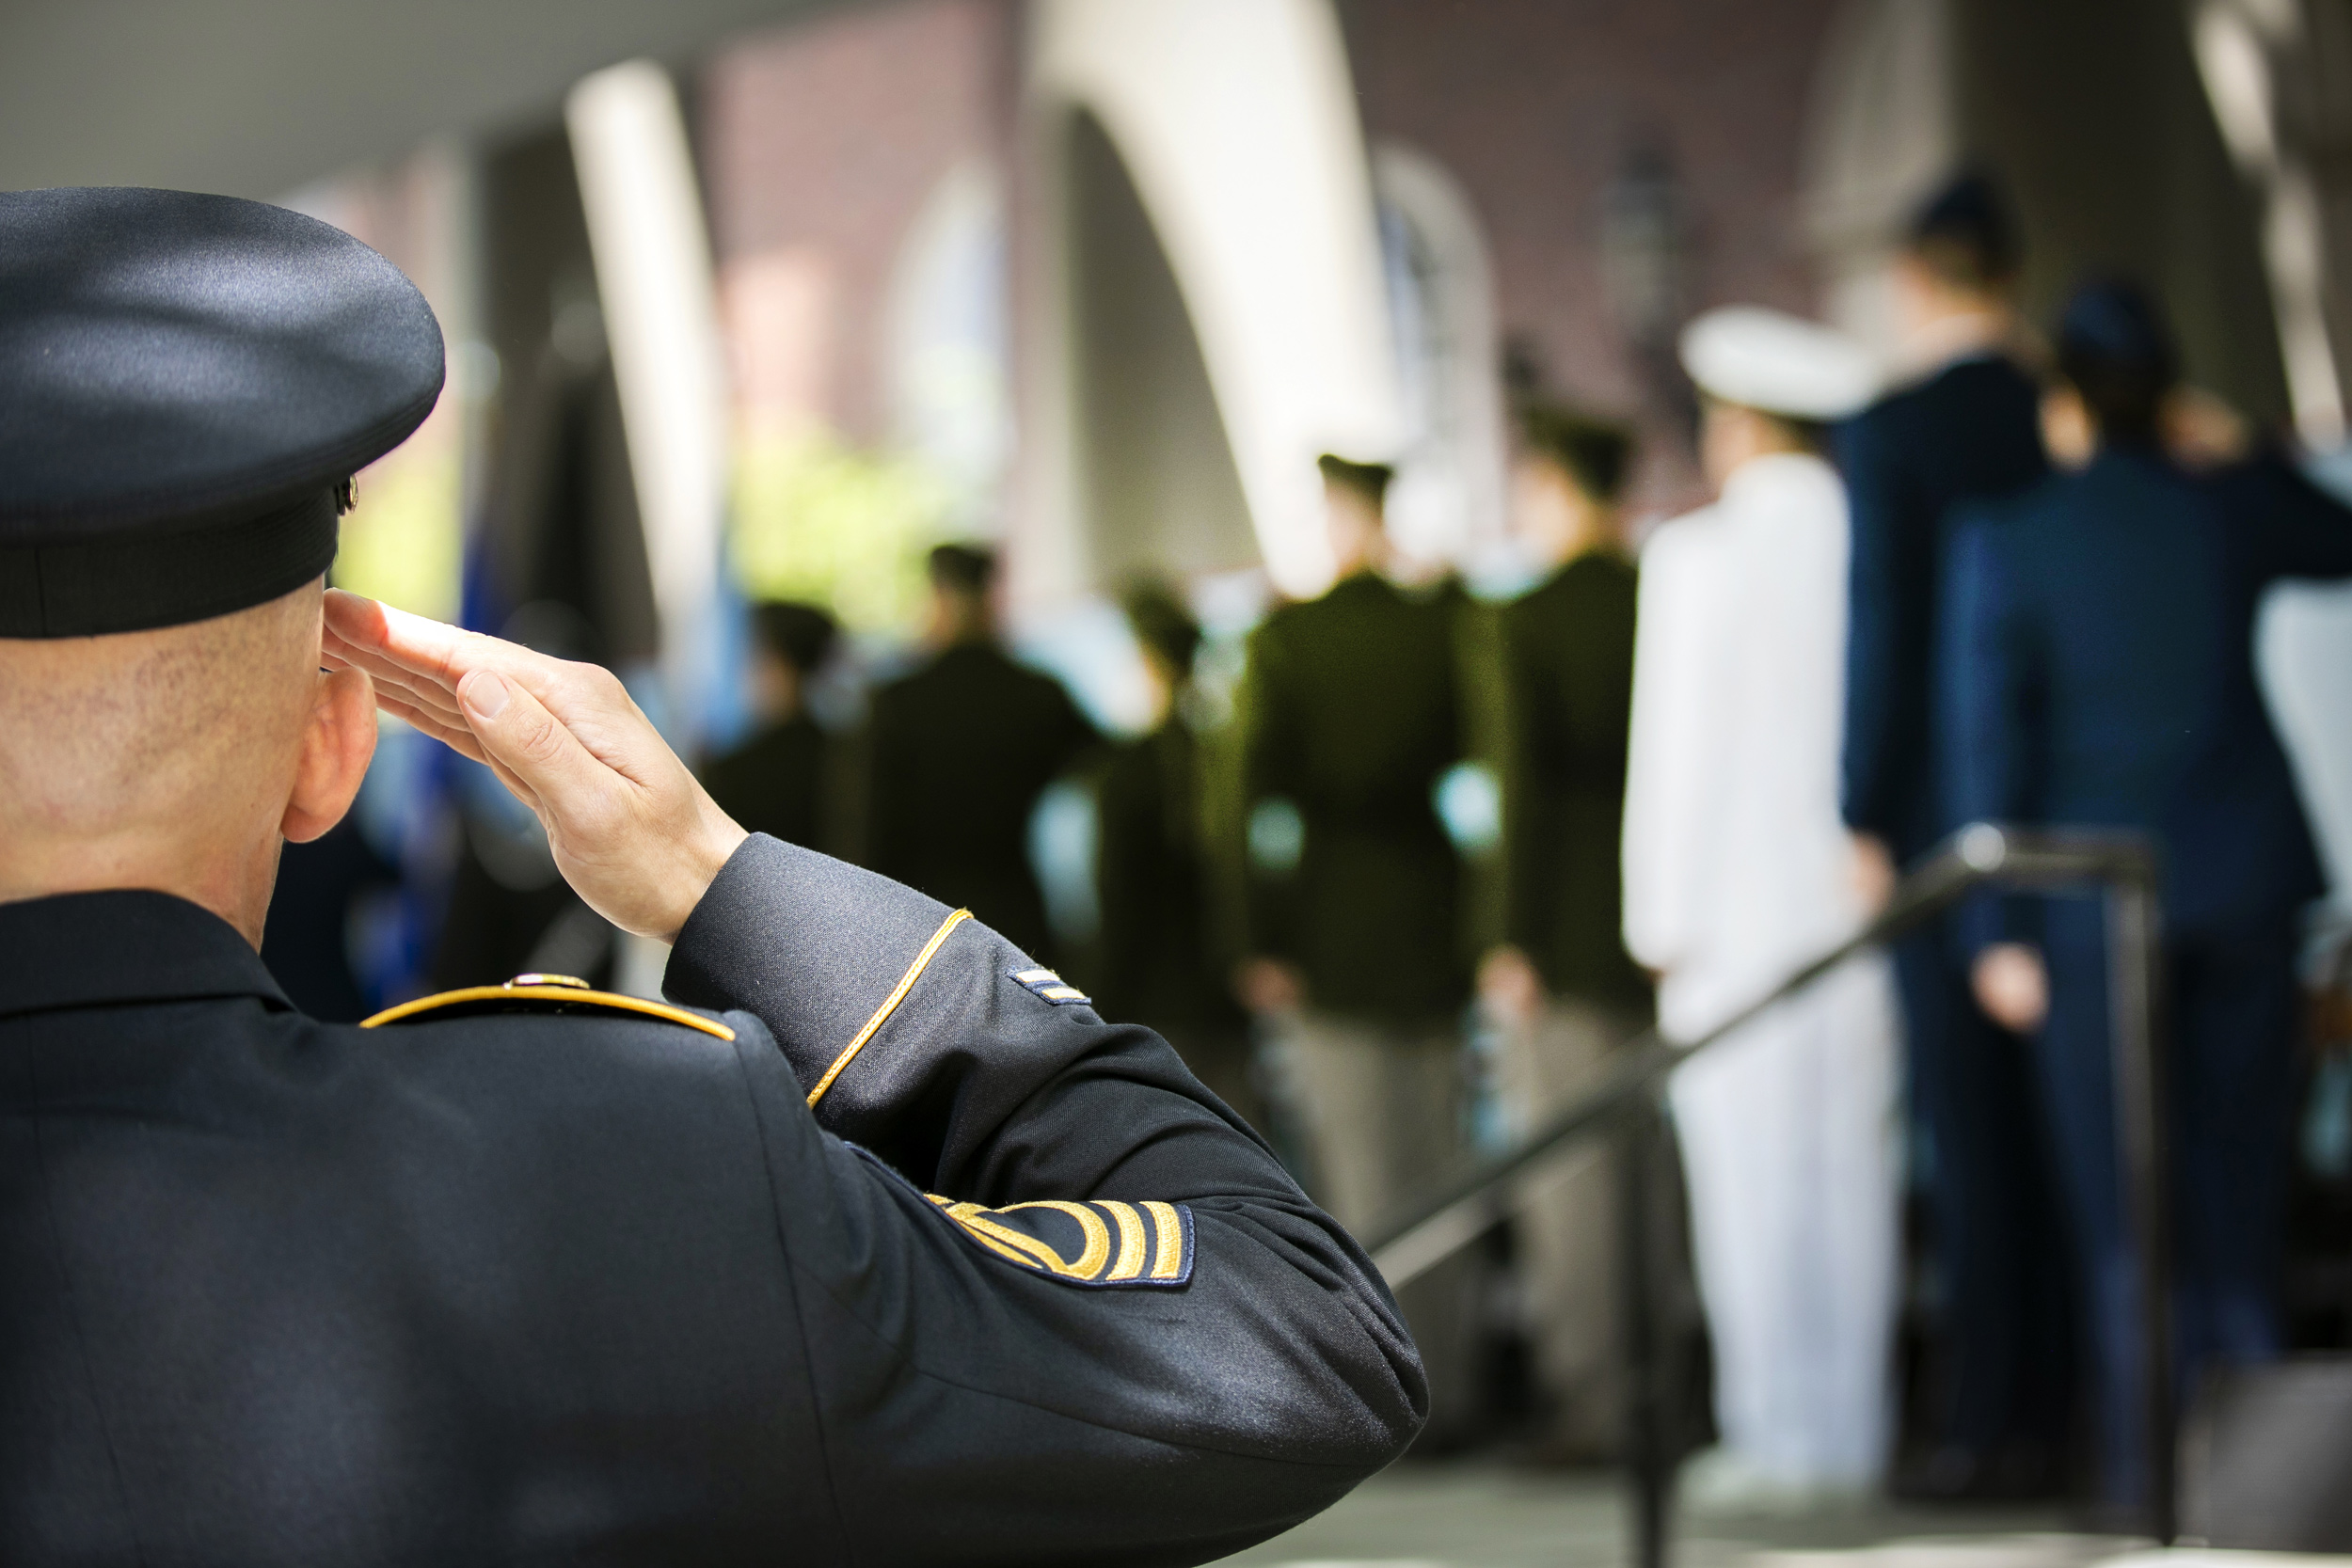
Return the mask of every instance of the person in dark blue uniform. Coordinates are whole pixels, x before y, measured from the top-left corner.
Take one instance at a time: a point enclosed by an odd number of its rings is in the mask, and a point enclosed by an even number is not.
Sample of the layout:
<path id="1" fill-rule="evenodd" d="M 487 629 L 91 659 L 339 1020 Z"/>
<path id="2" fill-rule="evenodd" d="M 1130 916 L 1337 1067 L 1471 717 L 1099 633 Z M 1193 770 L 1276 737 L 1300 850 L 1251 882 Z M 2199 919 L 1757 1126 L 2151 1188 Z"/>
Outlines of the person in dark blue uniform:
<path id="1" fill-rule="evenodd" d="M 2045 411 L 2054 449 L 2084 466 L 1962 521 L 1947 567 L 1945 768 L 1955 811 L 1968 817 L 2144 832 L 2161 853 L 2182 1371 L 2217 1360 L 2264 1360 L 2279 1351 L 2276 1294 L 2283 1220 L 2298 912 L 2325 889 L 2310 830 L 2253 672 L 2252 626 L 2264 590 L 2281 578 L 2352 576 L 2352 516 L 2273 455 L 2195 478 L 2169 463 L 2159 440 L 2177 366 L 2170 338 L 2152 304 L 2130 286 L 2096 283 L 2074 295 L 2059 331 L 2060 384 Z M 2114 1128 L 2106 943 L 2095 898 L 1989 902 L 1971 912 L 1974 985 L 1988 1011 L 2013 1028 L 2042 1030 L 2033 1052 L 2059 1158 L 2093 1364 L 2105 1499 L 2124 1510 L 2141 1501 L 2145 1429 L 2134 1385 L 2140 1338 Z"/>
<path id="2" fill-rule="evenodd" d="M 1917 858 L 1957 824 L 1942 804 L 1932 764 L 1932 668 L 1941 563 L 1956 507 L 2025 490 L 2047 471 L 2038 426 L 2038 387 L 2014 357 L 2020 331 L 2010 296 L 2021 257 L 2014 227 L 1998 194 L 1981 175 L 1958 179 L 1921 209 L 1894 270 L 1912 377 L 1840 431 L 1836 452 L 1849 487 L 1852 531 L 1842 803 L 1866 884 L 1883 897 L 1897 866 Z M 1947 924 L 1938 922 L 1898 943 L 1893 958 L 1904 1014 L 1910 1116 L 1928 1148 L 1925 1174 L 1943 1301 L 1931 1329 L 1925 1452 L 1897 1471 L 1895 1488 L 1905 1495 L 1949 1497 L 2041 1492 L 2057 1482 L 2068 1407 L 2063 1255 L 2050 1221 L 2050 1178 L 2030 1111 L 2029 1074 L 2021 1040 L 1991 1024 L 1973 1004 Z"/>
<path id="3" fill-rule="evenodd" d="M 1086 997 L 960 909 L 737 824 L 716 807 L 610 674 L 323 589 L 349 475 L 407 436 L 440 390 L 442 342 L 424 300 L 387 261 L 332 228 L 260 203 L 146 190 L 0 193 L 0 1560 L 9 1563 L 1196 1563 L 1223 1556 L 1317 1511 L 1404 1449 L 1426 1406 L 1413 1345 L 1367 1258 L 1150 1031 L 1105 1024 Z M 540 818 L 569 883 L 607 921 L 675 944 L 661 1001 L 598 993 L 546 974 L 418 1001 L 353 1026 L 320 1023 L 294 1009 L 257 957 L 280 845 L 324 834 L 348 807 L 371 757 L 379 706 L 488 766 Z"/>

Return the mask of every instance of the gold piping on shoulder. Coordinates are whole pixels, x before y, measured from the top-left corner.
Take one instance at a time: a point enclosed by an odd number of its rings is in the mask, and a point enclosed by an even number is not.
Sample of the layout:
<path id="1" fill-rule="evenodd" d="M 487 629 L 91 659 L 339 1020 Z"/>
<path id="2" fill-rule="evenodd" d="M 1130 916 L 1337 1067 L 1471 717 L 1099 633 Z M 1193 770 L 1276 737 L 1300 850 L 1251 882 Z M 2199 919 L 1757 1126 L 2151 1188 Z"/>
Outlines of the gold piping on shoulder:
<path id="1" fill-rule="evenodd" d="M 361 1022 L 361 1028 L 374 1028 L 400 1022 L 418 1016 L 472 1003 L 512 1000 L 538 1001 L 636 1014 L 687 1026 L 729 1042 L 737 1038 L 734 1031 L 726 1025 L 687 1010 L 646 999 L 590 990 L 575 980 L 565 984 L 514 984 L 465 988 L 421 998 L 388 1008 Z"/>
<path id="2" fill-rule="evenodd" d="M 959 909 L 951 913 L 922 948 L 888 996 L 841 1052 L 807 1096 L 807 1103 L 813 1108 L 847 1067 L 898 1008 L 955 927 L 973 917 L 969 909 Z"/>

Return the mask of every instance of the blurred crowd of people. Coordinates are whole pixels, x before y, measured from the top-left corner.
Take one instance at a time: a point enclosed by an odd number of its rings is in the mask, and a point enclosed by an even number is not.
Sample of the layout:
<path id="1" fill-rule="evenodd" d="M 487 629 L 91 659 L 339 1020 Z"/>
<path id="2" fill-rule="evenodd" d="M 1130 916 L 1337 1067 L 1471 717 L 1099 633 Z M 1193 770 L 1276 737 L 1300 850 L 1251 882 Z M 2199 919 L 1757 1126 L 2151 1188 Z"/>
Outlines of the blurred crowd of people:
<path id="1" fill-rule="evenodd" d="M 1968 821 L 2131 830 L 2162 857 L 2183 1388 L 2203 1365 L 2275 1356 L 2302 907 L 2325 890 L 2310 831 L 2252 672 L 2253 614 L 2277 578 L 2352 576 L 2352 516 L 2224 408 L 2185 388 L 2162 314 L 2127 280 L 2087 281 L 2045 337 L 2015 307 L 2021 241 L 1997 190 L 1969 176 L 1922 208 L 1893 267 L 1904 353 L 1891 372 L 1834 330 L 1758 307 L 1710 310 L 1682 335 L 1709 505 L 1645 529 L 1622 506 L 1637 447 L 1629 425 L 1531 393 L 1516 407 L 1511 523 L 1534 581 L 1502 605 L 1395 569 L 1382 515 L 1391 469 L 1359 452 L 1322 460 L 1335 583 L 1317 599 L 1276 606 L 1248 635 L 1239 680 L 1206 695 L 1203 629 L 1175 587 L 1139 582 L 1122 599 L 1151 697 L 1142 734 L 1105 736 L 1057 679 L 1014 657 L 997 623 L 993 555 L 975 544 L 935 548 L 920 656 L 839 725 L 813 702 L 844 641 L 820 606 L 758 606 L 750 738 L 707 768 L 711 793 L 745 827 L 850 857 L 977 915 L 1090 993 L 1104 1016 L 1156 1027 L 1359 1235 L 1376 1234 L 1473 1153 L 1481 1100 L 1522 1131 L 1567 1107 L 1646 1029 L 1692 1040 L 1727 1022 L 1881 909 L 1902 868 Z M 1803 1505 L 1886 1484 L 1934 1497 L 2044 1497 L 2076 1484 L 2117 1510 L 2139 1504 L 2145 1424 L 2135 1392 L 2138 1321 L 2113 1121 L 2105 940 L 2095 898 L 1984 898 L 1768 1009 L 1679 1069 L 1670 1087 L 1719 1439 L 1686 1485 L 1731 1504 Z M 1514 1219 L 1502 1299 L 1492 1251 L 1466 1250 L 1401 1292 L 1433 1377 L 1432 1441 L 1467 1441 L 1493 1423 L 1493 1302 L 1513 1300 L 1534 1397 L 1518 1422 L 1534 1453 L 1576 1462 L 1616 1452 L 1625 1400 L 1613 1209 L 1605 1167 L 1546 1183 Z M 1057 924 L 1033 844 L 1041 800 L 1075 779 L 1092 800 L 1091 930 Z M 1467 764 L 1500 784 L 1497 840 L 1473 844 L 1441 804 Z M 1913 1370 L 1896 1352 L 1907 1278 L 1932 1277 Z"/>
<path id="2" fill-rule="evenodd" d="M 1997 191 L 1972 176 L 1923 208 L 1894 267 L 1905 353 L 1892 375 L 1830 328 L 1755 307 L 1712 310 L 1683 334 L 1711 504 L 1635 536 L 1620 506 L 1635 442 L 1619 423 L 1533 396 L 1518 409 L 1512 525 L 1540 578 L 1501 607 L 1394 572 L 1382 515 L 1389 467 L 1340 453 L 1322 460 L 1335 584 L 1263 617 L 1221 723 L 1185 701 L 1202 633 L 1176 592 L 1143 584 L 1124 603 L 1153 695 L 1147 733 L 1109 742 L 1057 684 L 1008 654 L 991 613 L 991 557 L 968 545 L 934 551 L 926 661 L 877 691 L 853 761 L 834 762 L 796 695 L 825 660 L 831 623 L 806 605 L 762 610 L 761 735 L 709 770 L 713 791 L 747 826 L 837 846 L 997 927 L 1090 990 L 1106 1015 L 1158 1026 L 1218 1093 L 1268 1133 L 1343 1223 L 1372 1235 L 1464 1162 L 1480 1086 L 1523 1129 L 1564 1108 L 1651 1022 L 1675 1039 L 1708 1035 L 1875 913 L 1903 866 L 1968 820 L 2140 832 L 2164 858 L 2183 1368 L 2275 1355 L 2301 907 L 2325 889 L 2293 781 L 2253 679 L 2252 616 L 2273 579 L 2352 575 L 2352 517 L 2181 376 L 2160 312 L 2127 280 L 2086 282 L 2044 339 L 2013 305 L 2021 245 Z M 2105 941 L 2095 898 L 1986 898 L 1770 1008 L 1679 1070 L 1671 1087 L 1719 1438 L 1686 1484 L 1723 1502 L 1802 1504 L 1882 1485 L 1896 1448 L 1905 1169 L 1916 1174 L 1937 1288 L 1900 1488 L 1945 1497 L 2049 1495 L 2079 1469 L 2107 1507 L 2139 1503 L 2145 1429 L 2134 1385 L 2138 1332 L 2113 1115 Z M 1613 1221 L 1603 1176 L 1552 1181 L 1518 1219 L 1513 1267 L 1537 1386 L 1537 1452 L 1604 1458 L 1623 1419 Z M 1483 1419 L 1481 1258 L 1465 1253 L 1402 1292 L 1434 1377 L 1437 1435 L 1460 1437 Z M 1030 818 L 1048 785 L 1075 773 L 1093 786 L 1098 931 L 1080 946 L 1057 939 L 1029 851 Z M 1501 845 L 1483 866 L 1444 819 L 1442 786 L 1467 762 L 1501 780 Z M 827 786 L 858 794 L 853 832 L 820 821 Z"/>

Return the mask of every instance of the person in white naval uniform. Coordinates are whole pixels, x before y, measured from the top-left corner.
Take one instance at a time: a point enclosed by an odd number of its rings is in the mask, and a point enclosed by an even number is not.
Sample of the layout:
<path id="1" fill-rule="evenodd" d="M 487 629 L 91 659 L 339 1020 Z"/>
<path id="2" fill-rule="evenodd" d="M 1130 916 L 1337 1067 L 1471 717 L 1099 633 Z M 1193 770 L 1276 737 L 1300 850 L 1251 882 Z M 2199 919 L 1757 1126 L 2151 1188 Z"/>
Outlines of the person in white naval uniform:
<path id="1" fill-rule="evenodd" d="M 1704 395 L 1702 456 L 1718 501 L 1661 527 L 1642 554 L 1624 847 L 1624 929 L 1629 952 L 1659 975 L 1660 1025 L 1669 1038 L 1692 1039 L 1768 991 L 1784 975 L 1851 933 L 1865 914 L 1838 808 L 1848 543 L 1845 492 L 1818 451 L 1820 424 L 1858 409 L 1873 388 L 1870 364 L 1859 347 L 1828 330 L 1773 311 L 1736 307 L 1700 316 L 1683 335 L 1682 360 Z M 1899 1245 L 1894 1141 L 1896 1010 L 1885 963 L 1874 954 L 1848 964 L 1683 1066 L 1670 1084 L 1670 1102 L 1686 1164 L 1697 1274 L 1714 1347 L 1720 1447 L 1685 1481 L 1694 1503 L 1793 1505 L 1872 1486 L 1888 1454 L 1888 1371 Z"/>

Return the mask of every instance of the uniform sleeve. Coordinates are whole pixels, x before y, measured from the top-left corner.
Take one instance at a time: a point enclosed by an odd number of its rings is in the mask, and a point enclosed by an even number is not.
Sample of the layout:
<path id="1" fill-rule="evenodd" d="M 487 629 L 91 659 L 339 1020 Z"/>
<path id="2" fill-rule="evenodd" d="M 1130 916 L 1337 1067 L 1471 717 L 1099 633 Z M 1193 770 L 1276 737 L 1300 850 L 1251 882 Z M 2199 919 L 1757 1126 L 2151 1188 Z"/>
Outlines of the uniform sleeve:
<path id="1" fill-rule="evenodd" d="M 1841 796 L 1848 827 L 1893 840 L 1901 823 L 1900 769 L 1903 755 L 1915 754 L 1927 676 L 1903 632 L 1905 602 L 1916 597 L 1915 531 L 1906 527 L 1907 480 L 1897 457 L 1898 448 L 1877 420 L 1866 416 L 1846 430 L 1838 447 L 1850 500 L 1851 540 Z"/>
<path id="2" fill-rule="evenodd" d="M 1624 934 L 1627 950 L 1644 966 L 1664 972 L 1690 961 L 1702 922 L 1707 868 L 1715 856 L 1708 834 L 1721 818 L 1715 800 L 1721 747 L 1729 726 L 1719 706 L 1724 695 L 1716 654 L 1723 634 L 1718 605 L 1711 602 L 1710 560 L 1700 546 L 1708 542 L 1671 531 L 1696 524 L 1669 524 L 1645 555 L 1639 586 L 1622 853 Z"/>
<path id="3" fill-rule="evenodd" d="M 1566 748 L 1559 721 L 1563 706 L 1529 645 L 1524 610 L 1516 606 L 1501 619 L 1501 672 L 1505 713 L 1500 771 L 1502 786 L 1503 937 L 1531 954 L 1546 950 L 1551 939 L 1548 872 L 1552 856 L 1540 772 Z"/>
<path id="4" fill-rule="evenodd" d="M 1420 1363 L 1392 1302 L 1360 1248 L 1306 1199 L 1258 1139 L 1215 1104 L 1155 1035 L 1103 1022 L 1084 1001 L 984 927 L 908 889 L 811 852 L 755 836 L 730 862 L 679 937 L 665 987 L 678 1001 L 753 1014 L 766 1029 L 742 1031 L 789 1268 L 816 1375 L 830 1484 L 862 1560 L 877 1563 L 1202 1562 L 1318 1512 L 1402 1450 L 1427 1407 Z"/>
<path id="5" fill-rule="evenodd" d="M 1945 571 L 1944 644 L 1938 663 L 1945 689 L 1937 710 L 1946 732 L 1937 752 L 1943 760 L 1946 804 L 1955 821 L 2015 822 L 2028 817 L 2033 804 L 2040 690 L 2038 662 L 2024 610 L 2005 555 L 2001 524 L 1983 517 L 1963 520 L 1955 531 Z M 2033 941 L 2032 899 L 1979 894 L 1963 907 L 1960 922 L 1963 945 L 1971 952 L 1995 941 Z"/>
<path id="6" fill-rule="evenodd" d="M 1049 676 L 1056 707 L 1055 722 L 1061 771 L 1074 767 L 1104 743 L 1104 737 L 1061 681 Z"/>
<path id="7" fill-rule="evenodd" d="M 2352 576 L 2352 511 L 2281 458 L 2270 453 L 2241 465 L 2222 475 L 2214 487 L 2227 524 L 2262 552 L 2256 570 L 2263 580 L 2283 578 L 2327 579 Z"/>
<path id="8" fill-rule="evenodd" d="M 1159 890 L 1154 883 L 1165 858 L 1161 848 L 1168 832 L 1168 803 L 1162 797 L 1158 750 L 1152 736 L 1117 748 L 1098 775 L 1095 871 L 1100 927 L 1092 970 L 1099 972 L 1103 994 L 1122 998 L 1129 1007 L 1149 993 L 1152 957 L 1162 945 Z"/>
<path id="9" fill-rule="evenodd" d="M 1235 698 L 1237 790 L 1227 830 L 1227 852 L 1237 895 L 1234 901 L 1243 954 L 1289 957 L 1295 950 L 1290 886 L 1261 869 L 1250 851 L 1251 816 L 1262 802 L 1278 798 L 1295 800 L 1304 771 L 1298 750 L 1302 728 L 1290 709 L 1290 681 L 1279 619 L 1270 616 L 1250 637 L 1245 672 Z"/>

